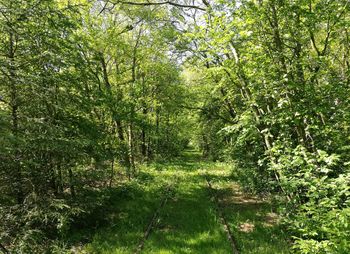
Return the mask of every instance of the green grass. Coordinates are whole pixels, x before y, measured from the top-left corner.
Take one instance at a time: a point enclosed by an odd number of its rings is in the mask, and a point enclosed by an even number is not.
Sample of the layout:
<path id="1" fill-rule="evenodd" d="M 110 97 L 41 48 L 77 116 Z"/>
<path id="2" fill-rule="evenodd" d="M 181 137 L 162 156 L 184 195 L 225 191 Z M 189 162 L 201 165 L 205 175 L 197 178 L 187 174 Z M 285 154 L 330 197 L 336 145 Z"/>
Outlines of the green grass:
<path id="1" fill-rule="evenodd" d="M 225 166 L 214 165 L 209 171 L 211 175 L 213 186 L 216 190 L 221 202 L 221 207 L 229 224 L 241 253 L 246 254 L 279 254 L 290 253 L 290 245 L 288 240 L 288 236 L 284 230 L 279 224 L 279 218 L 277 214 L 273 212 L 273 206 L 269 200 L 250 195 L 242 192 L 238 184 L 234 183 L 230 177 L 230 173 Z"/>
<path id="2" fill-rule="evenodd" d="M 164 196 L 165 186 L 172 185 L 172 193 L 165 205 L 161 210 L 157 222 L 145 244 L 142 253 L 163 254 L 167 253 L 182 254 L 188 253 L 211 254 L 230 253 L 230 245 L 216 212 L 215 205 L 205 181 L 204 174 L 209 174 L 214 186 L 223 201 L 223 210 L 238 243 L 238 247 L 242 253 L 287 253 L 288 245 L 280 228 L 276 224 L 266 225 L 266 215 L 271 209 L 271 205 L 267 202 L 259 202 L 255 204 L 247 202 L 243 203 L 235 202 L 235 186 L 229 178 L 230 170 L 228 166 L 212 163 L 200 162 L 199 154 L 191 151 L 185 153 L 182 158 L 171 162 L 155 163 L 141 167 L 138 177 L 129 182 L 121 185 L 122 191 L 117 191 L 108 209 L 114 211 L 107 216 L 109 223 L 97 229 L 87 245 L 80 249 L 80 253 L 109 253 L 114 254 L 133 253 L 143 235 L 146 228 Z M 254 224 L 254 230 L 250 232 L 241 232 L 238 227 L 244 223 Z"/>
<path id="3" fill-rule="evenodd" d="M 162 210 L 158 227 L 151 235 L 147 241 L 143 253 L 175 253 L 179 254 L 186 253 L 198 253 L 209 254 L 230 253 L 230 246 L 227 241 L 225 233 L 218 222 L 215 209 L 211 200 L 209 191 L 207 187 L 198 162 L 185 161 L 181 163 L 173 173 L 180 176 L 179 184 L 175 195 Z"/>
<path id="4" fill-rule="evenodd" d="M 113 203 L 116 211 L 109 216 L 110 223 L 107 227 L 103 227 L 98 230 L 93 238 L 91 243 L 86 246 L 82 252 L 89 253 L 132 253 L 143 234 L 146 227 L 158 206 L 163 195 L 166 183 L 165 179 L 154 177 L 156 174 L 152 172 L 154 174 L 141 173 L 138 179 L 135 179 L 126 185 L 125 190 L 125 195 L 121 197 L 116 196 Z"/>

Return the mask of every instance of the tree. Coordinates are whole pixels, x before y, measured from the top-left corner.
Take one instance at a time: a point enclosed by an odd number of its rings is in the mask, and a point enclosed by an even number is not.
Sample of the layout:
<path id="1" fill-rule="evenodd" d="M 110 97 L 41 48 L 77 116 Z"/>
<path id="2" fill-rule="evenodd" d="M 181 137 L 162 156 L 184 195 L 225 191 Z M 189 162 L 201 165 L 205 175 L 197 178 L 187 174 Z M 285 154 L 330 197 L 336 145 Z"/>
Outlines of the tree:
<path id="1" fill-rule="evenodd" d="M 316 1 L 274 1 L 242 1 L 238 4 L 226 1 L 214 4 L 211 9 L 186 36 L 195 42 L 191 44 L 197 49 L 197 57 L 207 74 L 206 80 L 212 84 L 214 92 L 207 99 L 215 111 L 202 120 L 205 128 L 213 126 L 212 116 L 223 111 L 230 120 L 216 119 L 216 123 L 222 125 L 213 132 L 221 131 L 227 139 L 232 140 L 224 148 L 227 156 L 231 157 L 238 166 L 241 180 L 247 188 L 257 191 L 271 191 L 282 193 L 291 204 L 292 209 L 288 216 L 299 219 L 289 222 L 302 221 L 309 225 L 308 234 L 298 226 L 294 225 L 298 239 L 296 246 L 303 253 L 318 253 L 325 251 L 340 253 L 348 247 L 335 238 L 345 239 L 336 234 L 336 225 L 326 233 L 321 228 L 334 218 L 330 208 L 325 205 L 320 211 L 331 216 L 322 220 L 316 215 L 308 220 L 306 214 L 327 200 L 337 200 L 327 191 L 311 203 L 314 192 L 340 181 L 346 181 L 343 177 L 349 174 L 349 168 L 343 164 L 349 160 L 347 151 L 348 124 L 348 116 L 338 112 L 345 112 L 349 107 L 347 98 L 348 90 L 348 49 L 346 24 L 349 20 L 349 7 L 347 1 L 320 2 Z M 346 212 L 346 198 L 342 201 L 336 201 L 339 214 Z M 207 134 L 204 138 L 214 144 L 220 144 L 224 139 L 212 138 Z M 312 235 L 313 229 L 323 234 Z"/>

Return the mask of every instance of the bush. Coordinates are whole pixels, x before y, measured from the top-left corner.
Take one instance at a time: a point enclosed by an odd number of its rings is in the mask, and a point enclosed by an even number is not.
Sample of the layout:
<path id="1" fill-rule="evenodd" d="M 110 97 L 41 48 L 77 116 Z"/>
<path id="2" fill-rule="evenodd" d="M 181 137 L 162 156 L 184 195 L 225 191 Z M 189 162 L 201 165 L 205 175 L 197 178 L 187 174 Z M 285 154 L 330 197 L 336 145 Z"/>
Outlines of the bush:
<path id="1" fill-rule="evenodd" d="M 305 147 L 299 146 L 294 149 L 289 149 L 277 147 L 273 150 L 276 158 L 275 162 L 270 165 L 272 170 L 279 174 L 281 187 L 285 195 L 289 197 L 289 203 L 285 209 L 285 221 L 294 234 L 295 242 L 294 249 L 301 253 L 348 253 L 350 246 L 350 174 L 347 169 L 341 169 L 345 166 L 340 164 L 340 157 L 334 154 L 330 155 L 318 149 L 316 153 L 308 151 Z"/>

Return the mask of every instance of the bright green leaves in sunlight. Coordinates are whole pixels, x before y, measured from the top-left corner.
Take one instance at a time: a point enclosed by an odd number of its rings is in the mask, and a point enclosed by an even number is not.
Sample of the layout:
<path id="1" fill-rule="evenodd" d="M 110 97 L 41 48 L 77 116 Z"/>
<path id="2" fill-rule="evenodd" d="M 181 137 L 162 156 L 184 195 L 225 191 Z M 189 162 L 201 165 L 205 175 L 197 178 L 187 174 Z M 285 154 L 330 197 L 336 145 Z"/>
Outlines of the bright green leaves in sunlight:
<path id="1" fill-rule="evenodd" d="M 231 160 L 239 168 L 235 175 L 247 190 L 263 193 L 270 192 L 285 198 L 287 205 L 282 203 L 285 211 L 285 221 L 295 239 L 294 250 L 301 253 L 345 253 L 349 251 L 349 222 L 349 199 L 347 185 L 349 185 L 349 113 L 349 44 L 347 27 L 350 21 L 349 1 L 266 1 L 212 1 L 211 11 L 193 21 L 194 25 L 184 35 L 191 40 L 196 64 L 202 64 L 203 81 L 202 95 L 205 99 L 202 106 L 200 139 L 204 150 L 208 156 L 214 159 Z M 335 223 L 337 216 L 345 223 Z M 333 191 L 331 186 L 337 186 Z"/>
<path id="2" fill-rule="evenodd" d="M 118 6 L 102 1 L 22 1 L 0 0 L 1 53 L 0 116 L 1 127 L 0 148 L 0 171 L 1 209 L 0 242 L 2 247 L 14 253 L 62 253 L 69 231 L 95 213 L 109 198 L 109 189 L 117 183 L 117 174 L 130 179 L 135 175 L 139 164 L 156 158 L 176 155 L 187 145 L 189 138 L 185 130 L 187 125 L 185 116 L 178 107 L 186 95 L 177 63 L 167 57 L 170 48 L 162 34 L 163 25 L 156 22 L 168 18 L 166 9 L 142 8 L 130 6 Z M 103 217 L 96 219 L 92 226 L 96 226 Z"/>
<path id="3" fill-rule="evenodd" d="M 321 1 L 317 0 L 245 0 L 239 1 L 217 0 L 142 1 L 76 0 L 0 0 L 0 193 L 0 251 L 15 253 L 61 253 L 91 239 L 94 230 L 106 222 L 105 214 L 115 195 L 125 196 L 129 185 L 135 180 L 144 164 L 171 159 L 179 155 L 190 145 L 201 151 L 204 158 L 215 161 L 224 161 L 236 166 L 231 178 L 240 183 L 245 191 L 275 198 L 292 250 L 297 253 L 348 253 L 350 248 L 349 184 L 350 166 L 350 83 L 349 44 L 350 5 L 348 0 Z M 86 230 L 81 233 L 75 231 L 80 227 Z"/>

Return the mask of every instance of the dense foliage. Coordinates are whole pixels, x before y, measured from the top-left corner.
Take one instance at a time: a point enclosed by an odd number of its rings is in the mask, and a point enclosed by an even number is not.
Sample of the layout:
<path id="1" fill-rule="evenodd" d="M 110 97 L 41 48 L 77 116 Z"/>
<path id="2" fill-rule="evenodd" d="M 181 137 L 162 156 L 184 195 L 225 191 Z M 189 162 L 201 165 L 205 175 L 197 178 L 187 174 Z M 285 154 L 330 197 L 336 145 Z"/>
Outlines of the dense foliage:
<path id="1" fill-rule="evenodd" d="M 160 35 L 166 28 L 152 20 L 157 16 L 167 16 L 162 10 L 146 13 L 134 8 L 119 9 L 117 13 L 105 13 L 102 17 L 98 3 L 90 4 L 84 1 L 21 1 L 3 0 L 1 4 L 1 84 L 0 88 L 1 130 L 0 176 L 1 208 L 0 242 L 14 252 L 23 253 L 42 253 L 47 247 L 61 245 L 54 242 L 57 237 L 63 237 L 72 225 L 92 213 L 108 199 L 107 188 L 113 184 L 116 172 L 125 172 L 129 179 L 135 174 L 138 163 L 162 156 L 176 155 L 188 142 L 184 130 L 186 124 L 182 112 L 173 105 L 181 103 L 185 93 L 177 64 L 166 55 L 168 48 L 166 41 Z M 98 190 L 103 191 L 98 195 L 92 193 Z"/>
<path id="2" fill-rule="evenodd" d="M 321 1 L 317 0 L 168 1 L 164 2 L 141 1 L 33 0 L 0 0 L 0 205 L 0 249 L 21 253 L 51 253 L 65 247 L 62 239 L 75 226 L 94 227 L 83 221 L 91 215 L 103 220 L 103 214 L 97 213 L 108 201 L 115 182 L 134 177 L 140 164 L 153 160 L 170 158 L 177 155 L 191 142 L 199 147 L 207 159 L 228 161 L 235 165 L 234 175 L 247 191 L 279 196 L 286 226 L 292 237 L 294 251 L 301 253 L 347 253 L 350 249 L 350 83 L 349 42 L 350 5 L 348 0 Z"/>
<path id="3" fill-rule="evenodd" d="M 201 118 L 204 148 L 212 158 L 233 160 L 238 171 L 237 176 L 245 187 L 251 191 L 277 193 L 284 197 L 286 222 L 293 233 L 295 241 L 294 249 L 302 253 L 345 253 L 350 249 L 349 242 L 349 195 L 349 142 L 350 138 L 349 127 L 350 90 L 349 75 L 349 32 L 346 28 L 350 21 L 348 1 L 274 1 L 242 1 L 238 2 L 219 1 L 212 5 L 208 14 L 185 36 L 196 40 L 197 57 L 206 66 L 199 69 L 202 74 L 197 81 L 212 84 L 212 93 L 202 105 L 205 110 Z"/>

